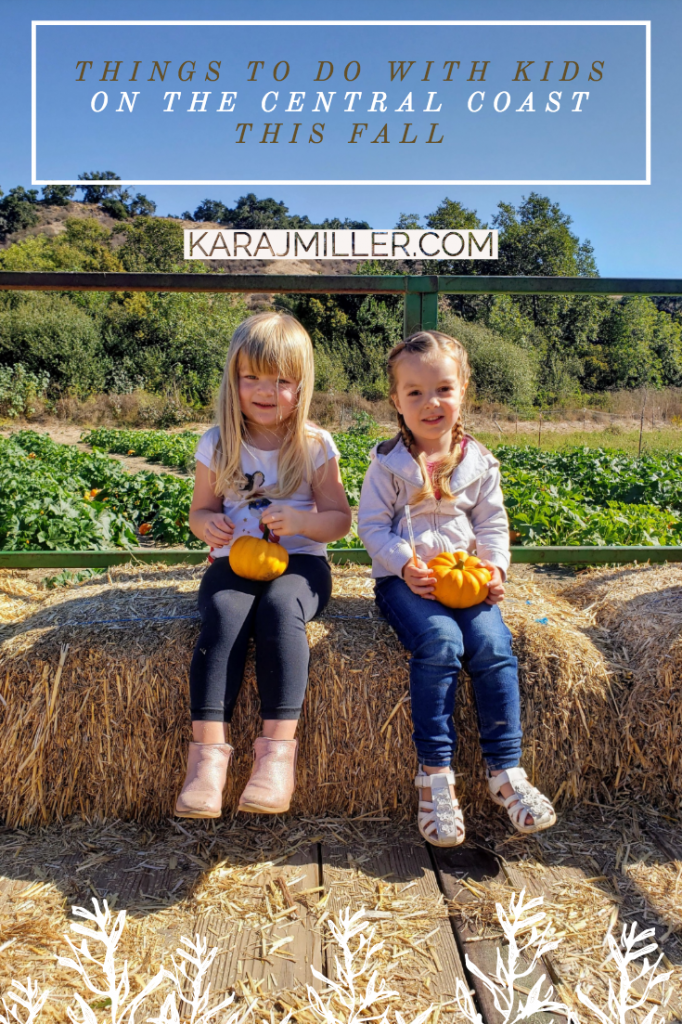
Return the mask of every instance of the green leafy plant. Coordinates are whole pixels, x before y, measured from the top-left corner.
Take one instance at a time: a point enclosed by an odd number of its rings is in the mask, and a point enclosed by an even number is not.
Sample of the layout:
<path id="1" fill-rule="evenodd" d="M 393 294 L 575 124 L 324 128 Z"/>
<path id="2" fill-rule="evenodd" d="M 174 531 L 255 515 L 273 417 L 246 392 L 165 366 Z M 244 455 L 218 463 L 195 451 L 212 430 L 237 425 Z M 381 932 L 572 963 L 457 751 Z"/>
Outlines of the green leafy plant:
<path id="1" fill-rule="evenodd" d="M 94 569 L 87 568 L 74 571 L 66 569 L 59 573 L 53 576 L 44 577 L 41 584 L 47 589 L 54 589 L 60 587 L 70 586 L 90 579 L 107 571 L 102 568 L 96 568 Z"/>
<path id="2" fill-rule="evenodd" d="M 165 545 L 204 546 L 189 530 L 188 518 L 193 481 L 150 471 L 131 474 L 120 463 L 99 452 L 85 453 L 72 446 L 54 443 L 48 436 L 21 430 L 8 439 L 0 438 L 0 547 L 5 550 L 49 549 L 80 550 L 138 546 L 137 531 L 142 524 L 150 524 L 152 539 Z"/>
<path id="3" fill-rule="evenodd" d="M 194 469 L 194 455 L 199 435 L 190 431 L 174 434 L 169 434 L 163 431 L 131 430 L 112 430 L 100 428 L 85 433 L 82 438 L 85 443 L 103 451 L 125 455 L 134 455 L 146 458 L 151 462 L 186 471 Z"/>
<path id="4" fill-rule="evenodd" d="M 630 456 L 616 450 L 573 447 L 557 451 L 545 451 L 533 446 L 498 445 L 494 451 L 502 466 L 504 495 L 511 527 L 521 545 L 682 545 L 682 454 Z M 151 522 L 153 539 L 162 543 L 197 544 L 189 534 L 187 519 L 192 481 L 148 473 L 127 474 L 98 450 L 139 457 L 187 471 L 194 467 L 194 456 L 199 435 L 188 430 L 172 435 L 161 430 L 98 430 L 85 434 L 83 440 L 96 447 L 91 457 L 57 444 L 55 449 L 73 453 L 56 455 L 52 442 L 28 431 L 13 437 L 38 455 L 40 443 L 52 469 L 62 466 L 70 472 L 81 471 L 85 485 L 99 487 L 102 483 L 90 481 L 105 479 L 105 486 L 89 503 L 132 518 L 133 525 Z M 340 454 L 341 474 L 350 505 L 357 505 L 379 429 L 370 417 L 360 418 L 348 431 L 334 435 Z M 362 547 L 356 529 L 335 547 Z M 103 477 L 103 464 L 110 466 Z"/>
<path id="5" fill-rule="evenodd" d="M 50 381 L 50 374 L 44 370 L 34 373 L 30 371 L 20 362 L 11 366 L 0 366 L 0 414 L 12 418 L 25 414 L 30 415 L 35 412 L 37 400 L 44 398 Z"/>

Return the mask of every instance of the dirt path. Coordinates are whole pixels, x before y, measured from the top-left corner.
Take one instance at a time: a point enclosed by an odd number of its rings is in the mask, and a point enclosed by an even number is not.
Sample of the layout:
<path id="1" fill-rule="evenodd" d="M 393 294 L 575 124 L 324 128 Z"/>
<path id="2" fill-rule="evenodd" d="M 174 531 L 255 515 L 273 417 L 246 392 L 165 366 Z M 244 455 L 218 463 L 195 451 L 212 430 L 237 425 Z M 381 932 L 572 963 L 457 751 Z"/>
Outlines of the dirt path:
<path id="1" fill-rule="evenodd" d="M 166 474 L 175 475 L 187 479 L 193 479 L 193 474 L 188 473 L 172 467 L 163 466 L 162 464 L 152 462 L 145 458 L 141 457 L 120 455 L 115 453 L 109 452 L 108 457 L 115 459 L 122 463 L 128 472 L 135 473 L 143 471 L 150 471 L 159 474 Z M 77 443 L 77 447 L 82 451 L 91 452 L 90 446 L 81 443 Z"/>

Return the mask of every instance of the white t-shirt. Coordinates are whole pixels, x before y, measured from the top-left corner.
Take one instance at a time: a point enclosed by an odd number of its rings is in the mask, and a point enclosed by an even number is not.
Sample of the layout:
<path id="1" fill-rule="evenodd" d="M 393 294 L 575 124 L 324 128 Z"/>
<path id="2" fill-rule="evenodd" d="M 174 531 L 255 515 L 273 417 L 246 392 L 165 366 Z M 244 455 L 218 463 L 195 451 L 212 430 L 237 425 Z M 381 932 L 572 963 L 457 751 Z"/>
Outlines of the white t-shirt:
<path id="1" fill-rule="evenodd" d="M 279 450 L 268 451 L 255 448 L 242 440 L 241 451 L 241 468 L 247 478 L 247 490 L 226 493 L 223 500 L 223 511 L 235 524 L 234 540 L 243 535 L 262 537 L 264 533 L 258 525 L 264 509 L 275 501 L 264 496 L 263 491 L 276 486 Z M 331 435 L 321 428 L 311 427 L 309 431 L 314 469 L 320 468 L 327 459 L 338 458 L 340 454 Z M 303 553 L 326 556 L 326 545 L 299 535 L 276 539 L 291 554 Z M 220 438 L 219 426 L 215 426 L 206 432 L 199 440 L 195 455 L 196 460 L 210 469 L 215 448 Z M 306 511 L 317 511 L 310 483 L 304 480 L 297 491 L 282 499 L 276 499 L 278 504 L 288 505 Z M 230 546 L 212 549 L 213 558 L 229 555 Z"/>

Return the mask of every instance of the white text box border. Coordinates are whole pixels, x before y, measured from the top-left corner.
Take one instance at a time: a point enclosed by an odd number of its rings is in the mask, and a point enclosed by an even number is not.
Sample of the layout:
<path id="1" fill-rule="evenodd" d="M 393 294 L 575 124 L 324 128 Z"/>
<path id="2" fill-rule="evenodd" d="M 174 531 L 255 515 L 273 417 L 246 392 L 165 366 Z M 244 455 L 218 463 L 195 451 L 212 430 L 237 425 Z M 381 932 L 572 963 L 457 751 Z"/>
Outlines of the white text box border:
<path id="1" fill-rule="evenodd" d="M 582 186 L 609 185 L 651 185 L 651 20 L 491 20 L 480 20 L 167 20 L 32 20 L 31 25 L 32 37 L 31 56 L 31 184 L 36 185 L 81 185 L 81 179 L 37 179 L 37 124 L 36 67 L 37 27 L 42 26 L 239 26 L 382 26 L 580 26 L 637 26 L 645 28 L 645 54 L 646 58 L 645 85 L 646 124 L 645 128 L 646 166 L 645 179 L 406 179 L 402 180 L 350 179 L 117 179 L 119 185 L 173 185 L 312 185 L 357 186 L 378 185 L 382 186 L 443 185 L 514 185 L 578 185 Z"/>

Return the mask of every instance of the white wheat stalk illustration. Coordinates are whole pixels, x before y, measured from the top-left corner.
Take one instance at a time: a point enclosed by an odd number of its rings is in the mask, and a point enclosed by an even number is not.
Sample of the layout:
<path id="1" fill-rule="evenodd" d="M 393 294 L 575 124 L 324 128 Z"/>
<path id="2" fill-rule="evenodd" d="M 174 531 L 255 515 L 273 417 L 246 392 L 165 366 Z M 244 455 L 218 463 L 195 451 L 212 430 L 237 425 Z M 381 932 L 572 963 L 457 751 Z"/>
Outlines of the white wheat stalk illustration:
<path id="1" fill-rule="evenodd" d="M 326 985 L 325 999 L 308 984 L 307 992 L 310 1009 L 322 1024 L 356 1024 L 377 1021 L 381 1024 L 387 1022 L 390 1007 L 385 1006 L 383 1011 L 368 1015 L 369 1011 L 400 993 L 388 988 L 385 978 L 378 981 L 378 969 L 372 970 L 373 959 L 383 946 L 383 942 L 374 943 L 375 927 L 369 927 L 369 922 L 363 919 L 365 912 L 364 907 L 351 916 L 350 908 L 340 912 L 338 926 L 333 920 L 327 923 L 340 954 L 335 954 L 336 982 L 312 967 L 312 974 Z M 431 1005 L 408 1024 L 423 1024 L 432 1012 Z M 395 1012 L 397 1024 L 407 1024 L 401 1014 Z"/>
<path id="2" fill-rule="evenodd" d="M 79 975 L 85 988 L 91 995 L 90 1002 L 100 1001 L 109 1007 L 111 1024 L 121 1024 L 127 1016 L 127 1024 L 134 1024 L 135 1013 L 140 1005 L 164 980 L 165 973 L 162 969 L 132 998 L 128 970 L 128 962 L 124 961 L 122 968 L 117 966 L 116 959 L 117 948 L 125 928 L 126 914 L 122 909 L 114 919 L 105 899 L 101 910 L 98 900 L 93 899 L 94 913 L 80 907 L 72 908 L 73 915 L 94 924 L 94 929 L 78 923 L 71 925 L 72 932 L 83 937 L 79 946 L 68 936 L 64 936 L 74 957 L 58 957 L 59 966 L 70 968 Z M 66 1012 L 73 1024 L 98 1024 L 98 1019 L 93 1009 L 81 994 L 75 993 L 74 997 L 82 1016 L 82 1021 L 73 1008 L 69 1007 Z M 90 948 L 90 944 L 104 948 L 98 951 L 101 959 Z"/>
<path id="3" fill-rule="evenodd" d="M 2 998 L 4 1013 L 0 1013 L 0 1024 L 33 1024 L 37 1021 L 45 1003 L 49 996 L 49 990 L 41 992 L 39 985 L 29 977 L 25 985 L 13 979 L 7 992 Z"/>
<path id="4" fill-rule="evenodd" d="M 524 1001 L 517 997 L 517 984 L 533 973 L 544 955 L 557 948 L 559 941 L 551 939 L 552 924 L 542 907 L 543 897 L 538 897 L 525 901 L 525 889 L 519 894 L 512 894 L 508 912 L 498 903 L 495 908 L 506 942 L 505 958 L 498 947 L 495 978 L 488 976 L 466 955 L 466 964 L 470 973 L 479 979 L 491 994 L 495 1008 L 503 1018 L 503 1024 L 516 1024 L 540 1012 L 561 1014 L 571 1022 L 576 1022 L 575 1014 L 562 1002 L 555 999 L 553 987 L 544 974 L 535 982 Z M 471 995 L 460 980 L 458 987 L 458 1006 L 471 1022 L 480 1022 L 480 1016 L 476 1011 Z M 526 940 L 518 941 L 522 932 Z"/>
<path id="5" fill-rule="evenodd" d="M 650 999 L 651 991 L 671 978 L 672 971 L 656 973 L 663 958 L 655 941 L 643 947 L 635 948 L 639 944 L 655 937 L 655 928 L 647 929 L 637 932 L 638 925 L 634 921 L 630 928 L 623 926 L 620 944 L 609 931 L 606 937 L 610 950 L 606 963 L 613 959 L 618 971 L 618 985 L 616 989 L 610 979 L 606 1010 L 598 1007 L 578 983 L 575 996 L 604 1024 L 654 1024 L 656 1005 L 640 1020 L 637 1014 Z M 639 970 L 635 977 L 630 978 L 630 964 Z M 649 962 L 648 955 L 659 953 L 655 961 Z M 664 1021 L 664 1014 L 658 1020 Z"/>
<path id="6" fill-rule="evenodd" d="M 72 956 L 58 956 L 58 964 L 76 973 L 83 991 L 74 993 L 75 1006 L 66 1009 L 72 1024 L 101 1024 L 92 1004 L 99 1002 L 111 1024 L 135 1024 L 135 1016 L 144 1002 L 162 983 L 171 987 L 156 1016 L 145 1017 L 147 1024 L 245 1024 L 258 1004 L 257 998 L 233 1008 L 235 992 L 211 1006 L 209 972 L 219 950 L 197 935 L 193 941 L 184 937 L 172 960 L 173 971 L 161 967 L 136 995 L 131 995 L 127 961 L 117 965 L 117 950 L 126 925 L 125 910 L 113 917 L 107 903 L 93 899 L 94 913 L 74 906 L 73 915 L 91 924 L 73 923 L 70 929 L 81 938 L 80 946 L 66 936 Z M 503 1024 L 517 1024 L 540 1012 L 559 1015 L 572 1024 L 580 1024 L 576 1013 L 555 997 L 554 989 L 544 973 L 521 1000 L 518 982 L 528 978 L 559 942 L 552 938 L 552 924 L 542 907 L 542 897 L 526 900 L 524 891 L 512 895 L 508 911 L 496 903 L 497 916 L 507 944 L 498 950 L 495 976 L 488 976 L 466 955 L 467 968 L 489 991 Z M 376 957 L 384 943 L 374 941 L 375 930 L 364 917 L 364 908 L 352 914 L 348 907 L 328 927 L 335 945 L 335 981 L 311 967 L 313 975 L 325 984 L 322 994 L 307 985 L 308 1010 L 322 1024 L 389 1024 L 391 1012 L 388 1002 L 398 995 L 381 976 Z M 605 937 L 610 951 L 605 964 L 612 961 L 617 971 L 617 984 L 609 980 L 606 1006 L 600 1006 L 578 984 L 575 997 L 603 1024 L 663 1024 L 664 1014 L 656 1018 L 656 1004 L 665 1005 L 670 993 L 655 1001 L 651 994 L 671 977 L 672 971 L 658 971 L 663 956 L 654 940 L 655 929 L 642 929 L 635 923 L 624 926 L 619 943 L 609 931 Z M 0 1024 L 37 1024 L 50 994 L 29 978 L 24 985 L 14 979 L 3 997 Z M 461 979 L 456 982 L 455 1002 L 468 1024 L 484 1024 L 473 995 Z M 435 1009 L 432 1003 L 409 1022 L 395 1010 L 395 1024 L 424 1024 Z M 646 1002 L 654 1002 L 654 1008 L 640 1018 Z M 290 1012 L 278 1024 L 289 1023 Z M 270 1024 L 277 1018 L 270 1011 Z"/>

